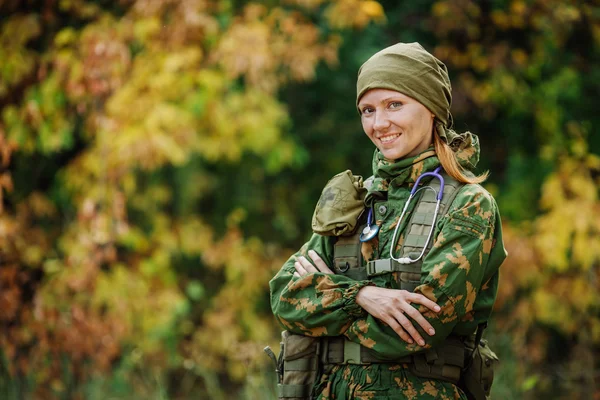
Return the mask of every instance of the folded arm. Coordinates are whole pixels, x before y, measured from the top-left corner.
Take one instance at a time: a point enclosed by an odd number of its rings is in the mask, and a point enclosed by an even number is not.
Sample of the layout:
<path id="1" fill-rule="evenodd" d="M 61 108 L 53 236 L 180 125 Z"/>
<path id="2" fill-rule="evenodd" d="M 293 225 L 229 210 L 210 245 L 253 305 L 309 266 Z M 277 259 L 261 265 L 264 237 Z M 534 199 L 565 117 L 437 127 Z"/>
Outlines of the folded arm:
<path id="1" fill-rule="evenodd" d="M 333 257 L 333 246 L 335 238 L 314 234 L 304 246 L 286 262 L 274 278 L 270 281 L 271 307 L 274 314 L 281 325 L 286 329 L 293 332 L 310 336 L 335 336 L 343 334 L 350 325 L 358 318 L 364 317 L 366 313 L 356 302 L 356 296 L 359 290 L 365 286 L 373 284 L 369 281 L 357 281 L 342 275 L 335 275 L 330 273 L 307 271 L 301 276 L 293 265 L 302 257 L 310 259 L 309 250 L 314 250 L 330 268 Z"/>
<path id="2" fill-rule="evenodd" d="M 404 312 L 430 334 L 434 335 L 434 330 L 418 310 L 412 307 L 411 303 L 421 304 L 436 312 L 441 310 L 439 306 L 421 294 L 411 293 L 404 290 L 398 290 L 376 287 L 372 281 L 362 281 L 361 285 L 349 291 L 342 292 L 342 296 L 346 296 L 350 302 L 342 302 L 342 311 L 345 307 L 351 316 L 356 317 L 366 316 L 365 311 L 389 324 L 400 337 L 408 343 L 412 343 L 413 339 L 423 346 L 424 341 L 409 319 L 402 314 Z M 326 263 L 314 249 L 308 250 L 306 255 L 301 254 L 309 247 L 305 247 L 287 262 L 293 262 L 294 270 L 292 278 L 299 278 L 296 282 L 287 286 L 288 293 L 296 291 L 297 286 L 305 289 L 317 283 L 317 291 L 324 284 L 325 288 L 330 288 L 334 280 L 338 279 Z M 311 320 L 317 320 L 316 312 L 331 313 L 327 308 L 319 308 L 313 303 L 301 295 L 297 297 L 282 296 L 283 301 L 312 308 Z M 348 328 L 347 324 L 341 325 L 341 329 L 324 331 L 318 327 L 308 328 L 302 322 L 294 321 L 302 333 L 312 335 L 339 335 Z M 289 324 L 290 320 L 278 317 L 280 322 L 288 329 L 294 330 L 294 326 Z M 295 312 L 292 317 L 302 316 L 302 320 L 306 320 L 306 316 Z M 345 279 L 337 282 L 341 286 L 349 282 Z M 333 296 L 338 297 L 338 294 L 334 292 Z M 312 296 L 312 292 L 308 292 L 308 296 Z M 317 292 L 317 297 L 323 293 Z M 349 305 L 354 303 L 351 310 Z M 331 296 L 330 292 L 324 296 Z M 332 304 L 336 305 L 334 300 Z"/>
<path id="3" fill-rule="evenodd" d="M 452 333 L 458 323 L 473 320 L 473 306 L 486 274 L 486 268 L 494 236 L 494 225 L 497 213 L 494 199 L 482 189 L 476 190 L 467 184 L 458 198 L 459 204 L 452 209 L 442 222 L 433 247 L 423 261 L 421 283 L 415 290 L 440 306 L 441 312 L 433 311 L 422 305 L 411 304 L 431 325 L 435 331 L 434 336 L 427 335 L 417 324 L 416 327 L 425 341 L 425 348 L 436 346 Z M 401 357 L 424 349 L 416 343 L 406 343 L 391 326 L 371 313 L 353 322 L 344 334 L 351 340 L 362 344 L 391 359 Z"/>

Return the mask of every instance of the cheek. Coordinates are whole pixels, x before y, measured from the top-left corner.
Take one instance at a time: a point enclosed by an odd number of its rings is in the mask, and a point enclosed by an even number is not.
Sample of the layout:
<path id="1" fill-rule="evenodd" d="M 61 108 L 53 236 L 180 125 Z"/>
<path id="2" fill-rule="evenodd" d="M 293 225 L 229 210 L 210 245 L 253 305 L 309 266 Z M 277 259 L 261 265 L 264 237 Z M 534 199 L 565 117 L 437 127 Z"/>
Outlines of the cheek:
<path id="1" fill-rule="evenodd" d="M 422 126 L 423 128 L 424 136 L 431 136 L 433 133 L 433 120 L 429 115 L 424 118 Z"/>
<path id="2" fill-rule="evenodd" d="M 432 119 L 428 117 L 429 114 L 425 115 L 419 115 L 411 121 L 408 125 L 413 137 L 416 139 L 421 139 L 423 138 L 432 132 Z"/>
<path id="3" fill-rule="evenodd" d="M 394 124 L 399 127 L 405 129 L 409 131 L 414 129 L 420 122 L 415 117 L 414 112 L 408 109 L 405 109 L 398 111 L 393 120 Z"/>

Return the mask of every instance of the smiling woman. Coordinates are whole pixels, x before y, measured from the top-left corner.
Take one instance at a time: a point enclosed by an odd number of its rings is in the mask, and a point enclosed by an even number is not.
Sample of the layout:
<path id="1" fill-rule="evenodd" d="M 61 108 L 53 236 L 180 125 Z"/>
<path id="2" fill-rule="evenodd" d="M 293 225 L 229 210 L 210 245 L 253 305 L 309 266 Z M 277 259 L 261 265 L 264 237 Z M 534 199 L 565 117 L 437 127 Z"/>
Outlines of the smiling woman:
<path id="1" fill-rule="evenodd" d="M 360 100 L 358 106 L 361 116 L 362 128 L 370 139 L 381 152 L 386 159 L 393 160 L 417 155 L 426 149 L 431 145 L 434 116 L 425 106 L 413 99 L 399 92 L 387 89 L 370 89 Z"/>
<path id="2" fill-rule="evenodd" d="M 468 132 L 459 135 L 451 129 L 451 88 L 445 65 L 418 44 L 400 44 L 381 50 L 364 63 L 359 72 L 357 86 L 357 105 L 364 131 L 376 147 L 373 159 L 373 176 L 365 181 L 347 170 L 329 181 L 314 212 L 312 237 L 282 268 L 270 282 L 272 311 L 286 331 L 281 362 L 280 398 L 310 399 L 485 399 L 490 390 L 495 354 L 480 342 L 496 297 L 499 267 L 505 257 L 499 212 L 492 196 L 478 184 L 486 175 L 476 176 L 471 172 L 479 159 L 478 137 Z"/>

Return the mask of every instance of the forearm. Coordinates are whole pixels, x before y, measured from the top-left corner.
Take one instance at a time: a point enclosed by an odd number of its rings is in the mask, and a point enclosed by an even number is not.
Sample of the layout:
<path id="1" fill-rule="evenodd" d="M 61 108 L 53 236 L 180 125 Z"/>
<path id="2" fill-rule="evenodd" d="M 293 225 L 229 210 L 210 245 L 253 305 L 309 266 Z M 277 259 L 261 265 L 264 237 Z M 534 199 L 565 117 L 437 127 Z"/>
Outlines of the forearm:
<path id="1" fill-rule="evenodd" d="M 277 319 L 284 328 L 296 333 L 312 336 L 335 336 L 343 334 L 354 320 L 365 315 L 361 307 L 356 304 L 356 295 L 363 286 L 373 284 L 368 281 L 357 281 L 344 276 L 319 273 L 310 273 L 300 277 L 294 276 L 294 263 L 299 256 L 307 257 L 308 249 L 313 249 L 331 264 L 332 248 L 330 238 L 313 235 L 310 241 L 298 252 L 289 259 L 275 277 L 270 281 L 271 301 L 271 308 Z"/>
<path id="2" fill-rule="evenodd" d="M 433 327 L 435 334 L 431 335 L 423 330 L 419 324 L 412 323 L 424 341 L 423 347 L 416 342 L 408 343 L 399 336 L 397 332 L 381 320 L 369 314 L 353 322 L 344 334 L 350 340 L 372 349 L 382 358 L 396 359 L 440 344 L 450 335 L 457 321 L 455 312 L 456 306 L 447 296 L 428 296 L 431 300 L 436 299 L 441 308 L 440 312 L 435 312 L 424 306 L 412 304 L 414 308 L 418 310 L 428 323 Z"/>

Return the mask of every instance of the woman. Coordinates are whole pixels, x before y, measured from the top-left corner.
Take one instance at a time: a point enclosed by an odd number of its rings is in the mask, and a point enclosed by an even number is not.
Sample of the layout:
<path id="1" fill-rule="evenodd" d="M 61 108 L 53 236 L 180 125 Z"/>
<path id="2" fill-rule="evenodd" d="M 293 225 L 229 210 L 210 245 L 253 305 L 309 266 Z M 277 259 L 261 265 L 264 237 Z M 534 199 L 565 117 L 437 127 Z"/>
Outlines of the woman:
<path id="1" fill-rule="evenodd" d="M 378 52 L 365 62 L 359 71 L 357 85 L 357 106 L 365 133 L 376 146 L 373 161 L 373 179 L 368 191 L 360 178 L 350 177 L 356 192 L 348 202 L 348 190 L 338 187 L 343 174 L 336 176 L 324 191 L 313 219 L 313 236 L 282 268 L 270 282 L 272 311 L 283 327 L 291 332 L 305 336 L 326 338 L 321 347 L 321 367 L 311 395 L 319 399 L 423 399 L 428 398 L 467 399 L 458 385 L 459 376 L 447 377 L 448 371 L 461 370 L 464 366 L 449 365 L 446 349 L 452 340 L 470 338 L 489 318 L 497 291 L 499 266 L 506 256 L 502 241 L 500 217 L 494 198 L 479 185 L 487 175 L 476 176 L 471 173 L 479 158 L 478 138 L 468 132 L 460 135 L 451 130 L 451 87 L 445 65 L 418 44 L 400 43 Z M 445 202 L 439 212 L 421 212 L 421 200 L 406 203 L 418 177 L 441 166 L 446 178 Z M 341 243 L 351 248 L 349 237 L 355 232 L 361 232 L 360 265 L 344 264 Z M 425 230 L 419 235 L 431 241 L 406 250 L 417 226 Z M 417 282 L 412 286 L 406 280 L 409 273 L 401 269 L 413 266 Z M 343 343 L 342 358 L 323 355 Z M 415 222 L 419 213 L 436 221 L 419 225 Z M 394 260 L 410 257 L 408 266 Z M 420 373 L 424 368 L 433 371 L 439 363 L 437 372 Z M 349 217 L 344 221 L 336 212 Z M 436 185 L 433 178 L 427 185 Z M 348 271 L 359 271 L 350 276 Z M 323 212 L 329 203 L 329 212 Z"/>

